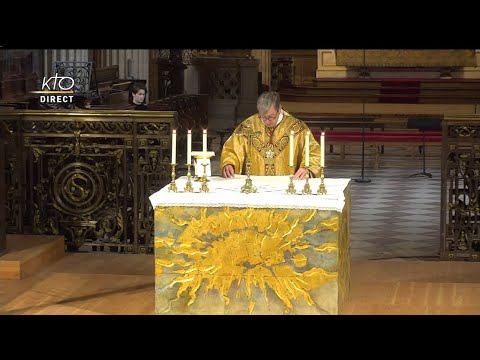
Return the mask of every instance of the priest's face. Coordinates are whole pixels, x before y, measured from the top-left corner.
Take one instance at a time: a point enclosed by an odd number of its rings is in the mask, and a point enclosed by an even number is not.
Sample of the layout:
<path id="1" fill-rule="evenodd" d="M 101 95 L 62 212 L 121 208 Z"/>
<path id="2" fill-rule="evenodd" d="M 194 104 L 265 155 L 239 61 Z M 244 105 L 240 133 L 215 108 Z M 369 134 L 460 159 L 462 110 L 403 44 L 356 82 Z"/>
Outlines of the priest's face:
<path id="1" fill-rule="evenodd" d="M 268 111 L 263 114 L 259 115 L 261 120 L 267 127 L 271 128 L 276 126 L 280 112 L 280 108 L 279 110 L 275 109 L 274 105 L 272 105 L 268 110 Z"/>

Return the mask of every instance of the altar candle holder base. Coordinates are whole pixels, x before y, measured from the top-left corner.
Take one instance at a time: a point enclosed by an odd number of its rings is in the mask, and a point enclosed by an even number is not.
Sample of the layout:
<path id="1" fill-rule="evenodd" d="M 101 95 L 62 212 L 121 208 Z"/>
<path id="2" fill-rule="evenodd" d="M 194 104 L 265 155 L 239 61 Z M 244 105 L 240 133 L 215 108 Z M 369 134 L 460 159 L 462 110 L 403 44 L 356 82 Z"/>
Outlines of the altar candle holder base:
<path id="1" fill-rule="evenodd" d="M 306 171 L 305 183 L 304 187 L 302 191 L 302 194 L 311 195 L 312 193 L 311 188 L 309 182 L 309 171 L 308 167 L 306 167 L 307 173 Z"/>
<path id="2" fill-rule="evenodd" d="M 294 169 L 293 166 L 290 166 L 290 182 L 286 191 L 288 195 L 289 194 L 295 194 L 296 192 L 293 181 L 294 174 L 293 173 Z"/>
<path id="3" fill-rule="evenodd" d="M 175 170 L 176 164 L 171 164 L 172 168 L 171 173 L 171 182 L 168 188 L 168 191 L 178 192 L 178 189 L 175 181 L 175 177 L 176 173 Z"/>
<path id="4" fill-rule="evenodd" d="M 246 169 L 247 178 L 245 183 L 241 188 L 241 192 L 244 193 L 256 193 L 257 191 L 256 187 L 254 186 L 250 177 L 250 167 L 251 165 L 250 160 L 247 160 Z"/>
<path id="5" fill-rule="evenodd" d="M 187 182 L 184 188 L 184 192 L 188 192 L 192 193 L 194 191 L 193 188 L 191 180 L 191 168 L 192 164 L 186 164 L 187 166 Z"/>
<path id="6" fill-rule="evenodd" d="M 324 166 L 321 166 L 320 169 L 320 185 L 317 191 L 318 196 L 319 195 L 323 195 L 327 194 L 327 191 L 324 182 Z"/>
<path id="7" fill-rule="evenodd" d="M 201 183 L 200 192 L 207 193 L 209 192 L 209 189 L 207 183 L 207 173 L 206 169 L 207 165 L 205 162 L 204 164 L 202 164 L 204 168 L 203 175 L 201 179 L 202 185 Z"/>

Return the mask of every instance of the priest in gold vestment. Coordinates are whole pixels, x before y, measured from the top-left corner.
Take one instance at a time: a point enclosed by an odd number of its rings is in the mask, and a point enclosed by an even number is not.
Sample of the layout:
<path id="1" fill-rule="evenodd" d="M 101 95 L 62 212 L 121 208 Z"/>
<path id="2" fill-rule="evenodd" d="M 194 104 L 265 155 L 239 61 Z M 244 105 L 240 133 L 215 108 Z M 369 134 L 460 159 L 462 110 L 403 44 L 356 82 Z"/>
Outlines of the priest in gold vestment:
<path id="1" fill-rule="evenodd" d="M 293 131 L 294 147 L 293 163 L 294 179 L 304 179 L 307 171 L 305 167 L 305 149 L 307 132 L 309 139 L 309 177 L 316 177 L 320 175 L 320 147 L 306 124 L 302 121 L 292 116 L 281 108 L 279 93 L 271 91 L 262 93 L 257 100 L 258 113 L 251 116 L 238 125 L 232 135 L 228 138 L 223 147 L 220 162 L 223 176 L 227 178 L 232 177 L 236 174 L 245 174 L 245 167 L 248 153 L 250 153 L 251 161 L 251 169 L 250 174 L 264 176 L 290 175 L 290 135 Z"/>

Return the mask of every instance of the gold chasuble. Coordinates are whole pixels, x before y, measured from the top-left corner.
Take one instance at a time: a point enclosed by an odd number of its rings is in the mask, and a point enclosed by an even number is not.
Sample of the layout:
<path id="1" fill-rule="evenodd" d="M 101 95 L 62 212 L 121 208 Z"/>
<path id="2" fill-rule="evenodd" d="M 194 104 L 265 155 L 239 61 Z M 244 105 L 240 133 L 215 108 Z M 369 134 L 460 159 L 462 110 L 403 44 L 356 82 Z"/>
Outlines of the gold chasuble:
<path id="1" fill-rule="evenodd" d="M 222 171 L 225 165 L 230 164 L 234 166 L 236 174 L 245 174 L 245 169 L 247 153 L 250 149 L 251 163 L 251 175 L 268 176 L 290 175 L 289 160 L 289 145 L 291 130 L 294 134 L 294 173 L 305 164 L 305 152 L 306 134 L 309 129 L 305 123 L 282 110 L 283 116 L 279 118 L 279 123 L 273 128 L 265 127 L 258 114 L 251 116 L 238 125 L 234 132 L 225 143 L 222 150 L 220 163 Z M 309 140 L 309 169 L 317 178 L 320 174 L 320 146 L 310 131 Z M 249 135 L 251 135 L 251 146 L 249 146 Z"/>

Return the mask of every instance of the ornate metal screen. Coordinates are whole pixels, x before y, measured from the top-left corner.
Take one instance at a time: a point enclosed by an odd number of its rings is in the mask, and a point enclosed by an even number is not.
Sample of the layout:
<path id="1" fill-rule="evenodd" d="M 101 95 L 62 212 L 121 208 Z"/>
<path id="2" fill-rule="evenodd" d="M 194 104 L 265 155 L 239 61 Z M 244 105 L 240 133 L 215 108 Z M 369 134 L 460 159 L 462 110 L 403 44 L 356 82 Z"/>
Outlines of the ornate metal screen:
<path id="1" fill-rule="evenodd" d="M 480 260 L 480 206 L 479 202 L 480 182 L 480 115 L 464 115 L 462 116 L 447 116 L 443 121 L 442 176 L 442 199 L 441 206 L 442 210 L 441 227 L 441 254 L 443 258 L 465 260 Z"/>
<path id="2" fill-rule="evenodd" d="M 60 234 L 65 236 L 67 249 L 76 250 L 83 246 L 100 247 L 109 247 L 111 251 L 146 252 L 153 250 L 153 213 L 148 197 L 168 183 L 167 177 L 170 173 L 170 139 L 171 129 L 176 122 L 176 112 L 120 111 L 99 112 L 61 111 L 1 112 L 0 121 L 4 120 L 14 135 L 15 141 L 9 148 L 9 162 L 6 187 L 8 232 L 17 233 Z"/>
<path id="3" fill-rule="evenodd" d="M 76 95 L 83 96 L 87 98 L 97 98 L 99 97 L 96 79 L 95 65 L 94 62 L 86 62 L 64 61 L 56 61 L 53 66 L 53 75 L 57 74 L 60 76 L 67 76 L 74 79 L 74 91 Z"/>
<path id="4" fill-rule="evenodd" d="M 8 130 L 4 123 L 0 120 L 0 256 L 7 249 L 6 242 L 6 214 L 5 207 L 6 209 L 5 197 L 6 193 L 5 188 L 5 170 L 6 156 L 5 145 L 9 137 Z"/>

